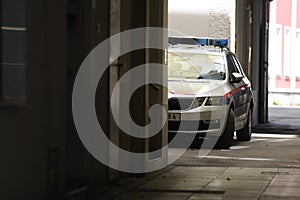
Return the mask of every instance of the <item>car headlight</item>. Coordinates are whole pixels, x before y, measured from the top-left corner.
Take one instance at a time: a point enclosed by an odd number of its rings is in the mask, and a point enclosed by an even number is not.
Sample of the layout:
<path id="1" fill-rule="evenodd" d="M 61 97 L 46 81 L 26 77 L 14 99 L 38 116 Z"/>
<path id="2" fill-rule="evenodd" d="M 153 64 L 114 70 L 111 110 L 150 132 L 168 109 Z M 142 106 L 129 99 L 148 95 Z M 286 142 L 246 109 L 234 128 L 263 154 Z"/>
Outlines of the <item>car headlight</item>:
<path id="1" fill-rule="evenodd" d="M 191 109 L 193 109 L 201 106 L 203 103 L 205 99 L 205 97 L 196 97 L 191 107 Z"/>
<path id="2" fill-rule="evenodd" d="M 208 97 L 206 102 L 205 105 L 208 106 L 220 106 L 224 105 L 224 98 L 223 96 L 219 96 L 217 97 Z"/>

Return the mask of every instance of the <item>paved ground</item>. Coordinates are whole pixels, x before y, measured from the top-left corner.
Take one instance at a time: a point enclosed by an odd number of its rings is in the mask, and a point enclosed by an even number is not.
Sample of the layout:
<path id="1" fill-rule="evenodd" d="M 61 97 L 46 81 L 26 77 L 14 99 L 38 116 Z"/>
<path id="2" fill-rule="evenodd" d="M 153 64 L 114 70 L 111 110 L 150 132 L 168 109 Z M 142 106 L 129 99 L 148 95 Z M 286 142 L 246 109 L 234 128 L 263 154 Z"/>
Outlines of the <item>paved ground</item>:
<path id="1" fill-rule="evenodd" d="M 271 168 L 236 168 L 232 167 L 228 168 L 224 167 L 176 167 L 170 171 L 141 186 L 136 190 L 126 193 L 116 199 L 126 199 L 130 200 L 135 199 L 145 199 L 168 200 L 166 199 L 182 200 L 189 199 L 187 200 L 205 199 L 209 200 L 222 199 L 274 199 L 284 199 L 282 198 L 296 199 L 300 199 L 300 193 L 299 189 L 300 183 L 298 179 L 300 175 L 300 170 L 281 169 Z"/>
<path id="2" fill-rule="evenodd" d="M 234 145 L 228 150 L 213 150 L 205 156 L 199 157 L 199 149 L 190 149 L 178 160 L 170 166 L 160 171 L 154 173 L 148 174 L 143 178 L 135 178 L 116 183 L 116 185 L 103 195 L 101 199 L 131 200 L 134 199 L 179 200 L 214 199 L 276 199 L 300 199 L 300 133 L 297 128 L 300 109 L 296 111 L 291 109 L 281 108 L 275 109 L 269 121 L 272 121 L 271 130 L 280 129 L 283 123 L 292 128 L 287 130 L 282 129 L 280 134 L 276 134 L 254 133 L 251 142 L 241 142 L 235 141 Z"/>
<path id="3" fill-rule="evenodd" d="M 272 123 L 280 124 L 285 125 L 296 126 L 300 126 L 300 108 L 299 106 L 297 107 L 270 107 L 269 110 L 269 121 Z"/>
<path id="4" fill-rule="evenodd" d="M 270 107 L 269 110 L 269 123 L 263 124 L 259 124 L 255 127 L 255 131 L 257 132 L 272 133 L 278 133 L 283 134 L 281 133 L 292 134 L 300 134 L 300 107 Z"/>

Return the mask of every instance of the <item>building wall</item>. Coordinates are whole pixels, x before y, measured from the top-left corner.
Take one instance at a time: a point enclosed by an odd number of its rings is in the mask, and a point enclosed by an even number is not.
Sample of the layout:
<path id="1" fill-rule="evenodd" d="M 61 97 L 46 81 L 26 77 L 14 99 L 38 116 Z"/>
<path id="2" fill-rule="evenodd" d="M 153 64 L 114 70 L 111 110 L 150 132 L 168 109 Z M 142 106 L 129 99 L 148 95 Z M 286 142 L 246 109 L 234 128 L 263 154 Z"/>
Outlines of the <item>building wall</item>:
<path id="1" fill-rule="evenodd" d="M 80 66 L 85 58 L 93 48 L 101 42 L 109 37 L 109 1 L 107 0 L 88 1 L 84 0 L 68 0 L 68 7 L 67 12 L 68 20 L 66 24 L 67 28 L 67 38 L 65 42 L 67 45 L 67 62 L 66 66 L 67 76 L 67 104 L 64 110 L 67 114 L 66 127 L 67 125 L 65 149 L 66 147 L 65 172 L 66 188 L 64 192 L 71 199 L 78 199 L 95 198 L 99 189 L 108 182 L 108 173 L 107 167 L 102 164 L 89 153 L 78 136 L 74 123 L 72 111 L 72 94 L 74 81 Z M 108 126 L 108 75 L 106 72 L 101 79 L 101 87 L 96 94 L 96 108 L 103 131 L 107 132 Z"/>
<path id="2" fill-rule="evenodd" d="M 135 0 L 118 2 L 123 6 L 119 11 L 122 16 L 120 21 L 110 21 L 110 0 L 98 0 L 92 1 L 75 0 L 0 0 L 1 19 L 0 40 L 0 132 L 2 136 L 0 143 L 1 148 L 0 183 L 0 200 L 36 199 L 40 200 L 73 199 L 101 199 L 101 190 L 108 182 L 109 178 L 114 179 L 131 175 L 124 173 L 114 173 L 98 161 L 87 151 L 77 135 L 72 116 L 72 98 L 73 83 L 79 68 L 83 60 L 94 47 L 110 36 L 111 26 L 119 26 L 117 30 L 126 30 L 132 28 L 147 26 L 154 26 L 161 27 L 166 25 L 167 1 L 155 0 Z M 109 91 L 111 82 L 109 70 L 101 79 L 96 97 L 96 108 L 100 124 L 109 137 L 120 133 L 111 131 L 109 121 Z M 166 89 L 162 88 L 154 91 L 148 87 L 135 100 L 142 100 L 133 106 L 139 120 L 148 121 L 148 109 L 150 105 L 158 103 L 167 107 Z M 134 138 L 126 140 L 121 140 L 120 145 L 133 151 L 149 152 L 165 145 L 167 141 L 167 124 L 157 137 L 141 141 Z M 123 65 L 118 65 L 122 73 L 134 64 L 149 62 L 163 62 L 164 58 L 162 51 L 152 51 L 147 49 L 137 52 L 128 54 L 129 60 L 124 60 Z M 4 24 L 2 19 L 8 19 L 14 22 L 21 17 L 25 24 Z M 13 35 L 20 32 L 22 37 L 4 37 L 8 33 Z M 7 63 L 13 68 L 12 73 L 7 74 Z M 118 159 L 115 154 L 110 159 Z M 18 60 L 20 54 L 24 60 Z M 162 155 L 162 159 L 166 159 L 166 155 Z M 140 12 L 130 12 L 137 9 Z M 7 58 L 12 58 L 8 63 Z"/>
<path id="3" fill-rule="evenodd" d="M 298 58 L 300 47 L 300 0 L 277 0 L 272 2 L 271 1 L 270 16 L 270 32 L 269 43 L 270 47 L 269 60 L 269 93 L 270 91 L 269 105 L 300 105 L 300 61 Z"/>
<path id="4" fill-rule="evenodd" d="M 0 187 L 0 199 L 7 200 L 34 199 L 84 199 L 96 196 L 96 191 L 107 182 L 107 169 L 89 154 L 82 144 L 74 127 L 71 109 L 72 102 L 71 97 L 74 78 L 81 63 L 92 47 L 102 40 L 108 37 L 108 8 L 108 1 L 97 1 L 97 11 L 91 12 L 90 1 L 44 0 L 0 0 L 2 7 L 6 12 L 8 17 L 4 18 L 2 13 L 2 18 L 14 23 L 20 16 L 25 22 L 25 29 L 18 24 L 8 23 L 2 20 L 0 39 L 1 43 L 6 45 L 1 45 L 1 71 L 0 75 L 1 85 L 5 92 L 1 91 L 0 106 L 0 124 L 2 136 L 1 144 Z M 3 32 L 8 30 L 13 36 L 16 31 L 26 34 L 26 37 L 3 37 Z M 11 70 L 13 74 L 2 73 L 6 64 L 18 65 Z M 104 97 L 100 102 L 102 111 L 108 108 Z M 108 86 L 106 86 L 98 95 L 107 96 Z M 96 24 L 101 24 L 101 34 L 97 36 Z M 24 62 L 19 62 L 19 58 L 20 52 L 24 54 Z M 15 89 L 20 84 L 26 90 Z M 101 13 L 101 17 L 94 16 L 95 12 Z M 19 69 L 27 71 L 20 75 Z M 76 5 L 74 10 L 70 2 Z M 19 15 L 20 8 L 24 16 Z M 18 47 L 25 44 L 25 49 Z M 106 129 L 107 121 L 103 120 Z M 107 81 L 107 76 L 102 79 Z M 7 58 L 11 58 L 8 63 Z M 21 77 L 21 81 L 17 81 Z"/>
<path id="5" fill-rule="evenodd" d="M 203 37 L 226 38 L 230 39 L 230 47 L 234 52 L 235 44 L 234 46 L 235 38 L 235 0 L 212 0 L 208 1 L 204 0 L 188 0 L 184 1 L 178 0 L 169 0 L 169 28 L 183 33 L 189 36 Z"/>
<path id="6" fill-rule="evenodd" d="M 0 198 L 4 200 L 35 199 L 56 199 L 63 196 L 64 182 L 63 178 L 64 164 L 64 148 L 66 128 L 66 117 L 65 113 L 66 99 L 66 47 L 65 43 L 66 31 L 66 1 L 57 0 L 45 1 L 38 0 L 18 1 L 10 0 L 6 2 L 2 0 L 2 8 L 9 12 L 9 19 L 14 21 L 21 17 L 26 23 L 26 37 L 20 40 L 16 41 L 9 39 L 5 41 L 17 45 L 11 47 L 10 57 L 15 58 L 16 54 L 20 49 L 16 48 L 20 43 L 26 43 L 25 52 L 25 80 L 23 83 L 26 89 L 23 95 L 26 99 L 23 98 L 22 102 L 12 103 L 9 98 L 1 104 L 0 111 L 1 142 L 0 140 L 1 151 L 0 155 L 1 159 L 0 172 Z M 11 81 L 18 80 L 18 72 L 14 71 L 15 75 L 9 76 L 2 72 L 2 79 L 9 77 Z M 17 9 L 23 10 L 24 15 L 19 17 Z M 8 24 L 7 26 L 18 28 L 19 24 Z M 6 87 L 7 91 L 10 92 L 15 88 Z M 2 45 L 2 52 L 9 52 Z M 11 64 L 16 63 L 13 59 Z M 0 61 L 3 65 L 4 60 Z"/>

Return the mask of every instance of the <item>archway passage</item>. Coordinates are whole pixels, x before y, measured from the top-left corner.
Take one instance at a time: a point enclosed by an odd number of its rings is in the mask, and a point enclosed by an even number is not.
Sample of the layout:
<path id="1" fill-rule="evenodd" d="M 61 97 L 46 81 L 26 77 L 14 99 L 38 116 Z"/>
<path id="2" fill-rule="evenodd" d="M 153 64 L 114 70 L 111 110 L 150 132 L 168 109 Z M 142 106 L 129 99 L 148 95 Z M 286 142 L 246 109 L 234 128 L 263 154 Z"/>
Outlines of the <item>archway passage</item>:
<path id="1" fill-rule="evenodd" d="M 281 0 L 271 1 L 270 7 L 269 40 L 269 106 L 300 106 L 300 61 L 298 57 L 300 46 L 300 0 L 289 0 L 285 1 Z"/>
<path id="2" fill-rule="evenodd" d="M 300 114 L 300 61 L 297 54 L 299 54 L 300 46 L 300 0 L 275 0 L 270 3 L 269 44 L 269 49 L 268 86 L 268 115 L 270 124 L 273 125 L 280 124 L 283 129 L 296 130 L 298 129 L 299 120 L 297 119 Z"/>

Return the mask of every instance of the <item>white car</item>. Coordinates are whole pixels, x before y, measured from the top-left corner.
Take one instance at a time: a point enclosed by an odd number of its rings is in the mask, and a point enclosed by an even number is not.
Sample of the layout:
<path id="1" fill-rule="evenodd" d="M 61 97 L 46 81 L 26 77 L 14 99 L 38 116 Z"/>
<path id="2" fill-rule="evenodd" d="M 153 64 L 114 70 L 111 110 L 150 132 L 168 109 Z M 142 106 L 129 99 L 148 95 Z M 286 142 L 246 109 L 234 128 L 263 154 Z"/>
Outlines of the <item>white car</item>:
<path id="1" fill-rule="evenodd" d="M 220 148 L 229 148 L 232 144 L 235 130 L 237 139 L 243 141 L 249 141 L 251 138 L 251 127 L 253 103 L 251 84 L 244 72 L 237 58 L 227 47 L 228 41 L 224 39 L 215 40 L 211 39 L 191 38 L 178 38 L 174 37 L 169 39 L 168 58 L 168 105 L 169 109 L 168 114 L 168 120 L 169 138 L 173 138 L 176 133 L 192 134 L 203 137 L 217 136 L 215 147 Z"/>

